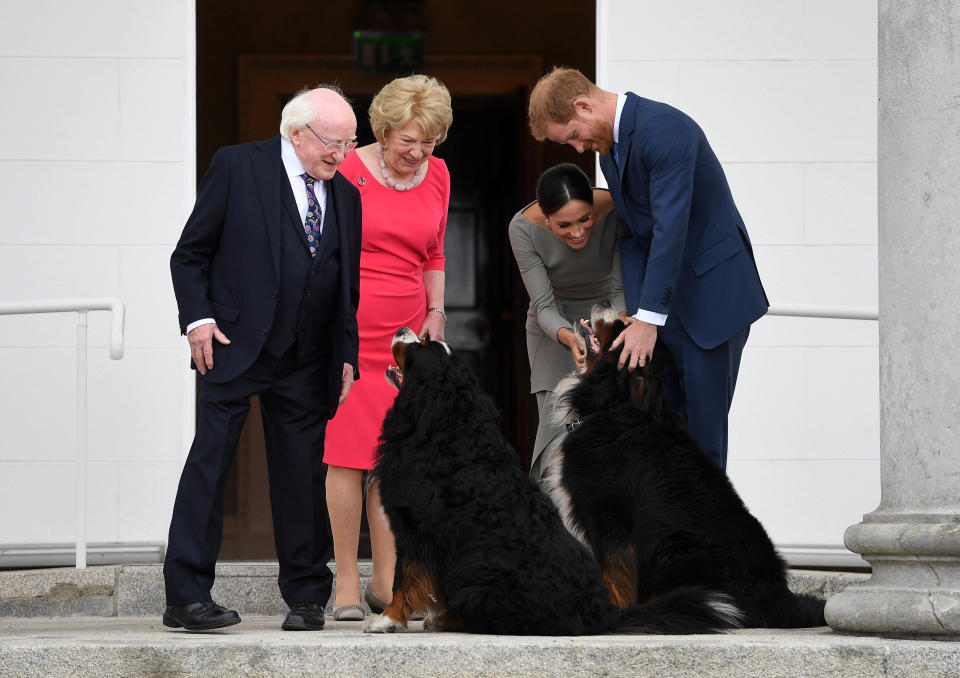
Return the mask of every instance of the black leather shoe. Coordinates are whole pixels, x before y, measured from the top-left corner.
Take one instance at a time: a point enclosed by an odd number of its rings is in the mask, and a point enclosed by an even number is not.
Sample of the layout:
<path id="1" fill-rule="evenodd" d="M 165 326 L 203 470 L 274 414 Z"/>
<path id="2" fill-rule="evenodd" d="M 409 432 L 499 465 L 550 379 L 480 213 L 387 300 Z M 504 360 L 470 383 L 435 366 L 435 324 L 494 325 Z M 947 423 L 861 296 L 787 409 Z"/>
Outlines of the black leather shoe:
<path id="1" fill-rule="evenodd" d="M 287 615 L 281 626 L 282 630 L 289 631 L 314 631 L 323 630 L 325 621 L 324 616 L 324 606 L 318 603 L 306 601 L 302 601 L 295 604 Z"/>
<path id="2" fill-rule="evenodd" d="M 182 627 L 189 631 L 202 631 L 225 627 L 239 623 L 241 619 L 236 611 L 229 610 L 211 601 L 204 601 L 178 606 L 167 606 L 162 618 L 163 624 L 168 627 L 175 628 Z"/>

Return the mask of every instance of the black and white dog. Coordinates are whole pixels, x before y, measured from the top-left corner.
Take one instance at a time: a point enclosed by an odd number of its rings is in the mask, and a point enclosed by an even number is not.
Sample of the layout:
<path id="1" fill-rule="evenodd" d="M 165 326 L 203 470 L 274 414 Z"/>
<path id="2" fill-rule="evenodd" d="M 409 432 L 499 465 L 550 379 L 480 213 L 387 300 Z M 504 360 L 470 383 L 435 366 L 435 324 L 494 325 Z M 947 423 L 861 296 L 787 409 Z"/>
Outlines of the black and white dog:
<path id="1" fill-rule="evenodd" d="M 387 378 L 400 390 L 385 418 L 372 479 L 378 483 L 383 507 L 395 537 L 398 561 L 393 600 L 382 615 L 367 618 L 365 632 L 388 632 L 403 629 L 415 612 L 431 613 L 434 629 L 498 634 L 575 635 L 622 631 L 645 633 L 707 633 L 737 627 L 740 613 L 726 596 L 698 587 L 675 587 L 656 600 L 621 609 L 613 604 L 593 555 L 566 530 L 552 502 L 520 470 L 515 452 L 502 436 L 494 404 L 443 342 L 419 339 L 410 328 L 399 329 L 392 344 L 397 366 L 387 369 Z"/>
<path id="2" fill-rule="evenodd" d="M 788 628 L 824 625 L 822 599 L 792 593 L 787 586 L 785 567 L 763 527 L 748 511 L 726 475 L 702 453 L 681 416 L 669 408 L 659 377 L 660 364 L 669 357 L 659 343 L 649 364 L 632 372 L 616 367 L 620 351 L 609 348 L 625 326 L 608 304 L 595 305 L 590 323 L 582 321 L 577 329 L 587 355 L 585 372 L 566 378 L 557 388 L 558 409 L 567 426 L 546 474 L 545 488 L 558 507 L 567 528 L 596 556 L 613 601 L 621 608 L 663 596 L 680 587 L 695 585 L 729 594 L 744 614 L 743 626 Z"/>

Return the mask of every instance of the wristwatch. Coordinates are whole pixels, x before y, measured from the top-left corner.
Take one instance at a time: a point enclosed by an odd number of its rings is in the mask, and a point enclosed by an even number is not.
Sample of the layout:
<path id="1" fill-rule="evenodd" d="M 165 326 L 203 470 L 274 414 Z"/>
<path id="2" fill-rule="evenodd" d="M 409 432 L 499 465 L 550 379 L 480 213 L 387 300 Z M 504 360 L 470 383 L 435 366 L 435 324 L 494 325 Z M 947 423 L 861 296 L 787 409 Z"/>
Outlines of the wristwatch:
<path id="1" fill-rule="evenodd" d="M 445 323 L 447 320 L 447 316 L 443 308 L 439 307 L 433 307 L 428 309 L 428 312 L 438 312 L 443 318 Z"/>

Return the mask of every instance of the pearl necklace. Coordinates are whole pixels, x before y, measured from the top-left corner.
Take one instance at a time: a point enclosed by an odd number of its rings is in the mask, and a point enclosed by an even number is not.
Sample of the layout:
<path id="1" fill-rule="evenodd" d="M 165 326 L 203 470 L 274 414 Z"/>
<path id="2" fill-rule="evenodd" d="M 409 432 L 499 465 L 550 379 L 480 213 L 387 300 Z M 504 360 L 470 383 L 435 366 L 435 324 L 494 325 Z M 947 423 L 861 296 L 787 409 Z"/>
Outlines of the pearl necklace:
<path id="1" fill-rule="evenodd" d="M 390 187 L 398 191 L 405 191 L 413 188 L 421 181 L 426 162 L 421 163 L 415 172 L 413 179 L 408 183 L 401 183 L 396 181 L 389 173 L 386 167 L 380 143 L 376 144 L 377 153 L 381 170 L 381 174 L 386 184 Z"/>

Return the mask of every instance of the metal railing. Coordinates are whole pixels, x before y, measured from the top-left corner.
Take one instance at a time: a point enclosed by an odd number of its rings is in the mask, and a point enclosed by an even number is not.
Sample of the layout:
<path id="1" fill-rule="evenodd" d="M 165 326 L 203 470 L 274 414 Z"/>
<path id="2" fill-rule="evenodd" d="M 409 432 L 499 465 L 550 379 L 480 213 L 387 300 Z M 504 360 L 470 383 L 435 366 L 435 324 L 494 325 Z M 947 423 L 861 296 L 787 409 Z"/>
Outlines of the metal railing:
<path id="1" fill-rule="evenodd" d="M 78 314 L 77 327 L 77 517 L 76 568 L 81 569 L 86 567 L 87 460 L 87 315 L 89 311 L 107 310 L 111 312 L 110 357 L 115 360 L 122 359 L 124 350 L 124 330 L 125 306 L 121 300 L 112 297 L 61 299 L 6 302 L 0 302 L 0 315 L 13 315 L 47 313 L 74 312 Z"/>
<path id="2" fill-rule="evenodd" d="M 808 305 L 797 305 L 787 304 L 771 306 L 768 310 L 767 315 L 780 316 L 864 320 L 878 320 L 878 309 L 866 307 L 832 307 Z"/>
<path id="3" fill-rule="evenodd" d="M 125 307 L 121 299 L 110 297 L 0 302 L 0 315 L 12 315 L 46 313 L 73 312 L 78 313 L 77 328 L 77 506 L 76 568 L 85 568 L 87 559 L 86 519 L 87 471 L 87 311 L 107 310 L 111 312 L 110 357 L 114 360 L 121 360 L 124 352 L 124 331 Z M 771 306 L 766 315 L 777 316 L 846 319 L 857 320 L 878 320 L 877 308 L 857 307 L 832 307 L 787 304 Z"/>

